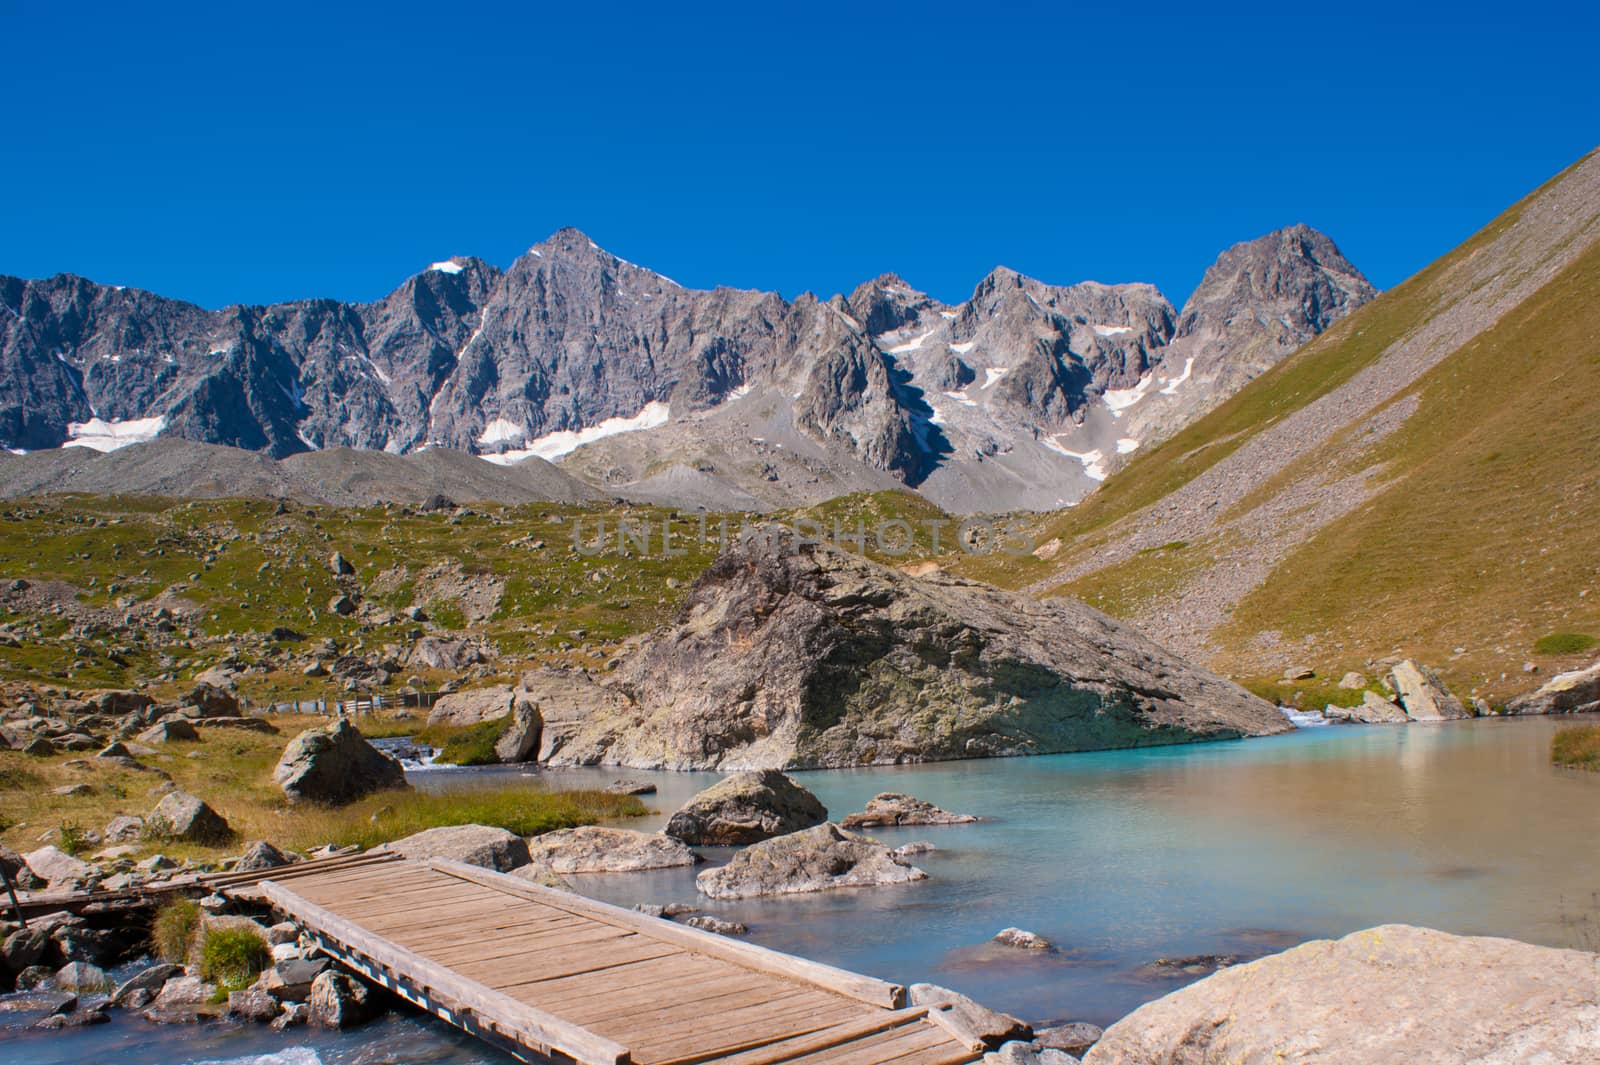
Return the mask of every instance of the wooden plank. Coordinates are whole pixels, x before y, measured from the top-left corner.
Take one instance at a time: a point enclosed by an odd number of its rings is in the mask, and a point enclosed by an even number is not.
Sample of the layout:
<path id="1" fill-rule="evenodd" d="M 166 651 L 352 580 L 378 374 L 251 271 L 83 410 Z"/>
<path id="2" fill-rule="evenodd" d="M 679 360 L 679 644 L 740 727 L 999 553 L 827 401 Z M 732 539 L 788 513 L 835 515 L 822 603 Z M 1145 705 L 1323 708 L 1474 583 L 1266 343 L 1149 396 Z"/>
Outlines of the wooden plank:
<path id="1" fill-rule="evenodd" d="M 794 987 L 787 993 L 759 995 L 727 1000 L 713 1014 L 690 1008 L 653 1018 L 609 1023 L 601 1029 L 643 1053 L 647 1047 L 654 1058 L 662 1047 L 677 1047 L 687 1043 L 697 1048 L 720 1048 L 749 1042 L 753 1038 L 765 1043 L 785 1035 L 816 1031 L 859 1015 L 860 1005 L 822 1002 L 809 998 L 804 990 Z"/>
<path id="2" fill-rule="evenodd" d="M 661 1044 L 641 1043 L 636 1050 L 640 1057 L 654 1065 L 658 1062 L 700 1058 L 706 1060 L 768 1045 L 776 1040 L 818 1032 L 850 1018 L 851 1014 L 845 1006 L 835 1010 L 811 1014 L 802 1019 L 791 1018 L 782 1023 L 747 1025 L 740 1031 L 720 1031 L 715 1039 L 690 1036 Z"/>
<path id="3" fill-rule="evenodd" d="M 540 980 L 552 980 L 583 975 L 597 976 L 610 969 L 636 962 L 667 956 L 676 949 L 667 945 L 656 943 L 638 938 L 638 946 L 613 947 L 602 955 L 592 951 L 573 951 L 569 948 L 563 948 L 549 954 L 531 957 L 526 960 L 537 964 Z M 465 975 L 469 971 L 464 967 L 460 970 Z"/>
<path id="4" fill-rule="evenodd" d="M 489 922 L 480 918 L 474 921 L 469 929 L 461 928 L 459 920 L 453 915 L 440 915 L 437 920 L 406 926 L 403 937 L 407 945 L 420 952 L 438 947 L 467 946 L 495 941 L 520 933 L 534 934 L 584 926 L 583 920 L 566 915 L 558 919 L 543 920 L 536 918 L 530 921 L 517 911 L 508 911 L 503 907 Z"/>
<path id="5" fill-rule="evenodd" d="M 788 1059 L 792 1065 L 878 1065 L 949 1045 L 941 1031 L 925 1025 L 896 1029 L 854 1043 L 809 1055 Z"/>
<path id="6" fill-rule="evenodd" d="M 681 1018 L 686 1012 L 703 1019 L 720 1014 L 723 1010 L 758 1000 L 773 1000 L 803 992 L 803 988 L 790 983 L 784 986 L 753 989 L 747 985 L 730 979 L 708 986 L 696 984 L 688 998 L 674 993 L 672 988 L 656 988 L 644 1002 L 601 999 L 563 1007 L 563 1013 L 589 1028 L 610 1030 L 619 1026 L 644 1025 L 666 1018 Z"/>
<path id="7" fill-rule="evenodd" d="M 754 1050 L 714 1059 L 720 1065 L 781 1065 L 803 1056 L 847 1044 L 899 1027 L 920 1021 L 927 1012 L 927 1007 L 919 1006 L 903 1010 L 886 1012 L 831 1027 L 810 1035 L 788 1039 Z M 664 1065 L 692 1065 L 692 1059 Z"/>
<path id="8" fill-rule="evenodd" d="M 904 987 L 745 943 L 740 943 L 722 936 L 545 887 L 480 868 L 444 859 L 430 859 L 428 864 L 435 869 L 521 897 L 630 928 L 660 939 L 678 942 L 702 953 L 762 971 L 808 983 L 886 1009 L 896 1009 L 905 1005 Z"/>
<path id="9" fill-rule="evenodd" d="M 454 973 L 446 967 L 386 941 L 334 913 L 299 896 L 287 888 L 268 880 L 261 885 L 273 904 L 297 920 L 412 981 L 426 985 L 430 997 L 451 1003 L 452 1008 L 470 1012 L 500 1029 L 514 1034 L 530 1045 L 559 1051 L 586 1065 L 631 1065 L 632 1059 L 628 1048 Z"/>
<path id="10" fill-rule="evenodd" d="M 501 988 L 521 998 L 525 988 L 530 999 L 545 1008 L 578 1009 L 586 999 L 603 999 L 622 1005 L 631 1001 L 659 999 L 675 987 L 707 988 L 715 981 L 743 987 L 751 986 L 748 971 L 708 968 L 689 955 L 679 954 L 660 959 L 608 969 L 602 978 L 584 980 L 520 981 Z"/>

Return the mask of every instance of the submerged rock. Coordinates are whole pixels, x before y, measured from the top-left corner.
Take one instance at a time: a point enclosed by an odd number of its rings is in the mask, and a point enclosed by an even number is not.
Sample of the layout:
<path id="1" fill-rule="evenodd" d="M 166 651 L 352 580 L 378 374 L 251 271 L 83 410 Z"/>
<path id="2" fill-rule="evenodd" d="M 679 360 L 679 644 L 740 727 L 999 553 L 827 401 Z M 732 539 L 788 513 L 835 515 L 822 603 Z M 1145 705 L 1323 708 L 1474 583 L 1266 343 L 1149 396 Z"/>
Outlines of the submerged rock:
<path id="1" fill-rule="evenodd" d="M 572 829 L 552 831 L 534 838 L 528 844 L 532 871 L 573 874 L 625 872 L 695 865 L 700 859 L 684 842 L 666 835 L 595 826 L 585 826 Z"/>
<path id="2" fill-rule="evenodd" d="M 1318 940 L 1250 963 L 1231 967 L 1142 1007 L 1112 1026 L 1083 1059 L 1086 1065 L 1165 1065 L 1179 1061 L 1280 1062 L 1426 1062 L 1430 1065 L 1518 1065 L 1528 1062 L 1568 1065 L 1600 1061 L 1600 988 L 1593 954 L 1534 946 L 1506 939 L 1458 936 L 1406 925 L 1387 925 L 1352 934 L 1336 941 Z"/>
<path id="3" fill-rule="evenodd" d="M 849 829 L 859 828 L 974 823 L 979 819 L 971 815 L 951 813 L 923 800 L 899 793 L 880 793 L 868 802 L 864 811 L 846 816 L 841 823 L 842 827 Z"/>
<path id="4" fill-rule="evenodd" d="M 920 578 L 785 533 L 757 529 L 713 563 L 694 584 L 674 626 L 649 638 L 622 659 L 606 688 L 616 703 L 592 698 L 589 713 L 550 755 L 555 764 L 609 764 L 678 769 L 810 768 L 1073 751 L 1280 733 L 1292 728 L 1271 704 L 1214 674 L 1187 663 L 1120 623 L 1075 602 L 1019 595 L 938 573 Z"/>
<path id="5" fill-rule="evenodd" d="M 334 805 L 347 803 L 379 790 L 408 787 L 401 764 L 374 748 L 347 719 L 341 718 L 331 725 L 307 730 L 290 741 L 275 770 L 274 779 L 291 801 L 308 801 Z"/>
<path id="6" fill-rule="evenodd" d="M 694 845 L 745 845 L 814 826 L 826 820 L 827 808 L 807 789 L 777 770 L 764 770 L 731 777 L 699 793 L 673 814 L 664 830 L 665 834 Z"/>
<path id="7" fill-rule="evenodd" d="M 866 837 L 844 831 L 829 821 L 815 827 L 779 836 L 751 846 L 737 854 L 727 865 L 703 872 L 696 878 L 697 889 L 711 898 L 732 899 L 825 891 L 846 888 L 902 884 L 925 879 L 928 874 L 897 857 L 890 849 Z"/>
<path id="8" fill-rule="evenodd" d="M 1016 949 L 1046 953 L 1054 952 L 1056 948 L 1049 940 L 1033 932 L 1014 927 L 1007 927 L 991 938 L 993 942 Z"/>
<path id="9" fill-rule="evenodd" d="M 508 872 L 526 865 L 531 861 L 528 844 L 520 837 L 502 828 L 470 824 L 429 829 L 385 845 L 382 849 L 391 850 L 412 859 L 445 858 L 502 872 Z"/>

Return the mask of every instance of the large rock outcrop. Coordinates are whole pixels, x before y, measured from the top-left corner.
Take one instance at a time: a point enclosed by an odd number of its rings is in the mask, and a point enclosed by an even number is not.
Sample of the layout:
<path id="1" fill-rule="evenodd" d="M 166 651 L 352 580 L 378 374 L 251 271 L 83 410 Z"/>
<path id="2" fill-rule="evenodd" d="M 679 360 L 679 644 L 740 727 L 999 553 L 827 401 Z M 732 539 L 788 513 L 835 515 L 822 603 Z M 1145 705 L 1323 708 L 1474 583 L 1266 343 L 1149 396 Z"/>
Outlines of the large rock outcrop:
<path id="1" fill-rule="evenodd" d="M 407 787 L 403 768 L 399 762 L 374 748 L 347 719 L 341 718 L 331 725 L 307 730 L 290 741 L 275 770 L 274 780 L 291 801 L 308 801 L 332 805 L 347 803 L 379 790 Z"/>
<path id="2" fill-rule="evenodd" d="M 689 844 L 710 845 L 744 845 L 818 825 L 827 818 L 827 810 L 814 794 L 781 772 L 767 770 L 742 774 L 722 781 L 698 794 L 671 816 L 663 833 Z"/>
<path id="3" fill-rule="evenodd" d="M 1506 706 L 1506 713 L 1517 715 L 1531 715 L 1592 712 L 1600 709 L 1600 661 L 1586 668 L 1558 674 L 1535 691 L 1512 699 Z"/>
<path id="4" fill-rule="evenodd" d="M 894 885 L 926 879 L 927 874 L 879 843 L 864 836 L 842 830 L 830 821 L 815 827 L 766 840 L 737 853 L 728 864 L 700 873 L 695 880 L 699 891 L 715 899 L 733 899 L 818 892 L 847 888 Z"/>
<path id="5" fill-rule="evenodd" d="M 1460 699 L 1451 694 L 1434 672 L 1408 659 L 1395 665 L 1388 678 L 1407 717 L 1417 722 L 1435 722 L 1472 717 Z"/>
<path id="6" fill-rule="evenodd" d="M 1575 1065 L 1600 1061 L 1600 957 L 1583 952 L 1551 949 L 1498 938 L 1464 937 L 1403 925 L 1389 925 L 1358 932 L 1336 941 L 1315 941 L 1247 964 L 1231 967 L 1144 1006 L 1111 1027 L 1083 1059 L 1086 1065 L 1171 1065 L 1175 1063 L 1224 1061 L 1238 1065 L 1423 1062 L 1433 1065 Z"/>
<path id="7" fill-rule="evenodd" d="M 1270 703 L 1163 650 L 1131 629 L 1078 603 L 1056 599 L 1041 601 L 943 575 L 915 578 L 852 554 L 804 541 L 785 530 L 760 529 L 742 538 L 694 583 L 675 625 L 646 640 L 618 669 L 610 690 L 622 699 L 599 707 L 548 755 L 555 764 L 616 764 L 643 768 L 726 769 L 836 767 L 1141 746 L 1278 733 L 1291 727 Z"/>

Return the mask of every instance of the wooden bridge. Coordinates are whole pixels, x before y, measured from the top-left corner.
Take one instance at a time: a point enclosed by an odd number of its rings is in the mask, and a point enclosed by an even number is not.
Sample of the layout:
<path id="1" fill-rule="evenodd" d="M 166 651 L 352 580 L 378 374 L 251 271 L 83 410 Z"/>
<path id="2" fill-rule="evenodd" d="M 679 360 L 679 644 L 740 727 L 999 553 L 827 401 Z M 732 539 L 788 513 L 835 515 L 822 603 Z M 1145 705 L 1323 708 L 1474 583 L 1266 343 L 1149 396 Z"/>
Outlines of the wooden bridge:
<path id="1" fill-rule="evenodd" d="M 984 1045 L 963 1030 L 945 1006 L 905 1008 L 905 988 L 482 869 L 448 860 L 383 860 L 375 855 L 355 864 L 301 870 L 289 867 L 243 890 L 270 903 L 309 930 L 325 951 L 349 968 L 455 1025 L 525 1060 L 611 1065 L 957 1065 L 982 1059 Z"/>

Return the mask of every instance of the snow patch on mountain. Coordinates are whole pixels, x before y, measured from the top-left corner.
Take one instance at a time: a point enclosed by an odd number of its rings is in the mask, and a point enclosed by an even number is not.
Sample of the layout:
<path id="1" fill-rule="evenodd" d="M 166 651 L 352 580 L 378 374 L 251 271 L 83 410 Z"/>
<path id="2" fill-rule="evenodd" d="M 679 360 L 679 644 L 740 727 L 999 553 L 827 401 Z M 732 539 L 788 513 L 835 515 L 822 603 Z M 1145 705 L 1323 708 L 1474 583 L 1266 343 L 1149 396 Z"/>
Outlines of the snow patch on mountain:
<path id="1" fill-rule="evenodd" d="M 537 457 L 552 461 L 570 453 L 580 447 L 598 440 L 623 433 L 655 428 L 666 423 L 670 416 L 669 404 L 659 401 L 651 401 L 635 415 L 630 417 L 613 417 L 579 430 L 561 430 L 533 440 L 526 447 L 483 457 L 489 461 L 501 465 L 510 465 L 532 457 Z"/>
<path id="2" fill-rule="evenodd" d="M 83 447 L 102 452 L 110 452 L 133 444 L 147 442 L 155 438 L 165 427 L 167 420 L 165 415 L 146 418 L 110 421 L 95 417 L 85 422 L 71 422 L 68 426 L 68 439 L 62 447 Z"/>

